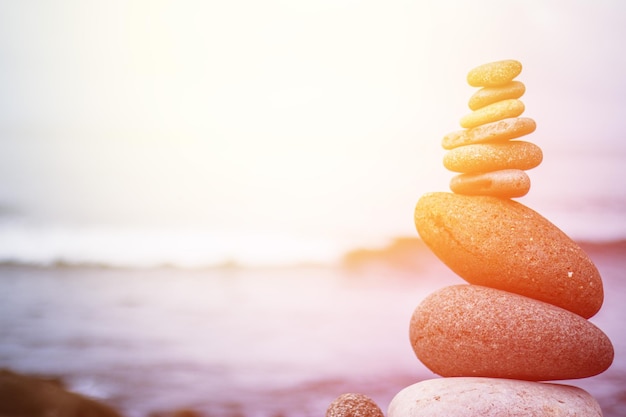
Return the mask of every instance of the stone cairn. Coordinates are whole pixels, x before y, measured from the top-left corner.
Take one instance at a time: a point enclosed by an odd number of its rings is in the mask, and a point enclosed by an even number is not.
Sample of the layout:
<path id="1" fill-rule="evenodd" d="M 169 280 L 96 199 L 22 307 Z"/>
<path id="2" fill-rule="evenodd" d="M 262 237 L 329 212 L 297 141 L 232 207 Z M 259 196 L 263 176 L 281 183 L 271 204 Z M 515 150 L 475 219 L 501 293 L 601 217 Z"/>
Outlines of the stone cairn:
<path id="1" fill-rule="evenodd" d="M 535 211 L 511 199 L 525 195 L 531 186 L 525 171 L 542 163 L 542 152 L 536 145 L 515 139 L 533 132 L 536 126 L 532 119 L 519 117 L 525 109 L 520 99 L 526 87 L 514 78 L 521 73 L 522 65 L 513 59 L 480 65 L 470 71 L 466 80 L 471 86 L 481 87 L 469 100 L 470 113 L 461 119 L 462 130 L 445 135 L 442 144 L 448 151 L 444 158 L 444 167 L 459 173 L 450 182 L 451 193 L 440 192 L 424 194 L 415 207 L 415 223 L 419 235 L 436 256 L 469 284 L 445 287 L 427 296 L 412 314 L 409 331 L 412 348 L 420 361 L 440 378 L 425 380 L 404 388 L 390 402 L 387 417 L 602 417 L 600 406 L 590 394 L 577 387 L 545 381 L 567 380 L 590 377 L 605 371 L 613 361 L 614 349 L 607 336 L 589 320 L 603 304 L 603 287 L 599 272 L 586 253 L 561 230 Z M 339 397 L 327 410 L 326 417 L 383 416 L 380 410 L 368 397 L 350 394 Z M 353 401 L 347 406 L 346 397 Z"/>

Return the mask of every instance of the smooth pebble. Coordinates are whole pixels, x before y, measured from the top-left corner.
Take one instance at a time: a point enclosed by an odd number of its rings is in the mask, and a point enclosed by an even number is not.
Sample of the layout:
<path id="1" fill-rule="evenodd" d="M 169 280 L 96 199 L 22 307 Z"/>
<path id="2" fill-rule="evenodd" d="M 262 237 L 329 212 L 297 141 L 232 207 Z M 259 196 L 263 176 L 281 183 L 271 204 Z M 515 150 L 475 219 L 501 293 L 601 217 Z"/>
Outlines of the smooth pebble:
<path id="1" fill-rule="evenodd" d="M 602 411 L 596 400 L 587 392 L 580 388 L 569 385 L 489 378 L 456 377 L 458 378 L 441 378 L 425 380 L 402 389 L 390 402 L 387 417 L 543 417 L 602 417 Z"/>
<path id="2" fill-rule="evenodd" d="M 509 99 L 490 104 L 462 117 L 460 120 L 461 127 L 466 128 L 471 128 L 507 118 L 516 117 L 521 115 L 525 109 L 523 102 L 517 99 Z"/>
<path id="3" fill-rule="evenodd" d="M 536 123 L 532 118 L 508 118 L 482 125 L 469 129 L 452 132 L 444 136 L 442 143 L 443 148 L 449 150 L 461 146 L 478 143 L 497 142 L 501 142 L 517 138 L 528 134 L 534 132 L 536 128 Z"/>
<path id="4" fill-rule="evenodd" d="M 467 76 L 467 81 L 470 86 L 479 87 L 489 87 L 498 86 L 509 83 L 522 72 L 522 65 L 519 61 L 513 60 L 502 60 L 484 64 L 470 70 Z"/>
<path id="5" fill-rule="evenodd" d="M 374 401 L 366 395 L 357 393 L 347 393 L 341 395 L 330 404 L 325 415 L 327 417 L 384 417 L 382 411 Z"/>
<path id="6" fill-rule="evenodd" d="M 420 236 L 430 249 L 450 268 L 469 283 L 498 288 L 520 294 L 559 306 L 587 318 L 592 317 L 600 308 L 603 302 L 603 289 L 601 277 L 593 262 L 580 246 L 546 218 L 517 201 L 487 196 L 470 196 L 452 193 L 439 192 L 425 194 L 419 199 L 415 209 L 415 225 Z"/>
<path id="7" fill-rule="evenodd" d="M 528 170 L 536 167 L 542 162 L 543 156 L 541 149 L 536 145 L 532 143 L 524 141 L 508 141 L 501 143 L 493 143 L 473 144 L 455 148 L 449 151 L 444 155 L 443 164 L 449 170 L 462 173 L 474 173 L 487 172 L 508 169 L 513 169 Z"/>
<path id="8" fill-rule="evenodd" d="M 540 381 L 574 379 L 590 377 L 605 371 L 612 364 L 614 352 L 611 342 L 603 332 L 589 321 L 571 312 L 547 303 L 509 292 L 483 286 L 466 284 L 442 288 L 426 297 L 413 313 L 410 324 L 410 340 L 415 353 L 425 366 L 435 373 L 444 377 L 461 376 L 475 376 Z"/>
<path id="9" fill-rule="evenodd" d="M 469 100 L 468 105 L 471 110 L 477 110 L 487 105 L 507 99 L 516 99 L 522 97 L 525 92 L 525 85 L 519 81 L 514 81 L 498 87 L 485 87 L 479 90 L 472 95 Z"/>
<path id="10" fill-rule="evenodd" d="M 516 169 L 509 169 L 476 174 L 460 174 L 452 178 L 450 185 L 450 189 L 455 193 L 469 195 L 486 195 L 504 198 L 516 198 L 521 197 L 527 194 L 530 188 L 530 179 L 526 173 L 522 170 Z"/>

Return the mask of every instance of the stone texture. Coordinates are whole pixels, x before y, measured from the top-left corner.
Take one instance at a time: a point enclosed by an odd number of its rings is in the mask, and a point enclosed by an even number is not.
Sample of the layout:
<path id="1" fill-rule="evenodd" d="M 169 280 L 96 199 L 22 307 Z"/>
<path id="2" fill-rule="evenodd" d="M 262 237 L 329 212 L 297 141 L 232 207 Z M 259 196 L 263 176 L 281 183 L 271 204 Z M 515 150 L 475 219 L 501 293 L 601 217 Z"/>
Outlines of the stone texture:
<path id="1" fill-rule="evenodd" d="M 463 376 L 488 377 L 540 381 L 586 378 L 603 372 L 611 365 L 614 353 L 610 340 L 603 332 L 590 322 L 575 314 L 550 304 L 501 290 L 475 285 L 464 284 L 442 288 L 426 297 L 413 313 L 410 324 L 410 341 L 416 355 L 431 371 L 444 377 Z"/>
<path id="2" fill-rule="evenodd" d="M 405 388 L 398 393 L 389 404 L 387 417 L 601 417 L 602 413 L 600 407 L 594 398 L 584 390 L 574 386 L 503 379 L 458 377 L 460 378 L 441 378 L 422 381 Z"/>
<path id="3" fill-rule="evenodd" d="M 555 225 L 531 209 L 515 201 L 486 196 L 469 196 L 441 192 L 424 194 L 417 203 L 415 211 L 415 224 L 422 239 L 437 256 L 454 271 L 470 283 L 502 289 L 554 304 L 587 318 L 593 316 L 601 307 L 603 300 L 603 290 L 600 274 L 588 255 L 573 241 Z"/>
<path id="4" fill-rule="evenodd" d="M 510 169 L 476 174 L 461 174 L 453 177 L 450 183 L 450 189 L 455 193 L 470 195 L 486 195 L 504 198 L 514 198 L 521 197 L 527 194 L 530 188 L 530 180 L 527 174 L 523 170 Z"/>
<path id="5" fill-rule="evenodd" d="M 536 123 L 532 118 L 509 118 L 481 125 L 471 129 L 466 129 L 449 133 L 443 138 L 442 143 L 443 148 L 449 150 L 461 146 L 478 143 L 497 142 L 502 142 L 520 137 L 528 134 L 534 132 L 536 128 Z"/>
<path id="6" fill-rule="evenodd" d="M 532 143 L 523 141 L 510 141 L 502 143 L 496 143 L 474 144 L 455 148 L 447 152 L 444 156 L 443 163 L 446 168 L 452 171 L 464 173 L 477 173 L 501 170 L 506 169 L 515 169 L 526 170 L 534 168 L 542 162 L 543 154 L 540 148 L 536 145 Z"/>
<path id="7" fill-rule="evenodd" d="M 525 108 L 524 103 L 517 99 L 509 99 L 490 104 L 462 117 L 460 121 L 461 128 L 472 128 L 484 124 L 500 120 L 519 116 L 524 112 Z"/>
<path id="8" fill-rule="evenodd" d="M 522 65 L 519 61 L 513 60 L 502 60 L 484 64 L 474 68 L 468 72 L 467 81 L 470 86 L 479 87 L 489 87 L 500 86 L 508 83 L 520 74 L 522 69 Z"/>
<path id="9" fill-rule="evenodd" d="M 330 404 L 325 415 L 327 417 L 384 417 L 382 411 L 376 403 L 370 398 L 364 394 L 352 393 L 347 393 L 341 395 Z"/>
<path id="10" fill-rule="evenodd" d="M 516 99 L 521 97 L 525 92 L 525 86 L 522 82 L 516 81 L 511 82 L 498 87 L 485 87 L 479 90 L 470 97 L 468 105 L 471 110 L 477 110 L 487 105 L 506 99 Z"/>

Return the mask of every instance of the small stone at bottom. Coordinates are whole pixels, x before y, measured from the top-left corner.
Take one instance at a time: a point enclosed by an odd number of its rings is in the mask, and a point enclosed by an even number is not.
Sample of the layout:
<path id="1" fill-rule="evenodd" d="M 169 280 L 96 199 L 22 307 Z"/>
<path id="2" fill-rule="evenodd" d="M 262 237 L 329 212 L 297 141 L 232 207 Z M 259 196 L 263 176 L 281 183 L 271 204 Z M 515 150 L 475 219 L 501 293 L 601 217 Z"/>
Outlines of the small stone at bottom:
<path id="1" fill-rule="evenodd" d="M 325 417 L 385 417 L 382 411 L 379 407 L 372 399 L 365 395 L 356 393 L 347 393 L 339 396 L 328 406 Z"/>

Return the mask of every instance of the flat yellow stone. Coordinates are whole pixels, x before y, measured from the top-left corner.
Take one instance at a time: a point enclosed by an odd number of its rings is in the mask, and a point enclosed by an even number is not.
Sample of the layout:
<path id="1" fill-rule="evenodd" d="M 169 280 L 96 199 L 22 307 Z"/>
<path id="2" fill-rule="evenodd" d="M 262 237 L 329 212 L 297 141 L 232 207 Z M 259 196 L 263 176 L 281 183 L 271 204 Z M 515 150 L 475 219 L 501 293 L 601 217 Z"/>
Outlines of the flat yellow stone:
<path id="1" fill-rule="evenodd" d="M 501 170 L 475 174 L 460 174 L 451 179 L 450 186 L 451 191 L 458 194 L 492 196 L 502 198 L 516 198 L 521 197 L 527 194 L 530 188 L 530 180 L 527 174 L 523 170 L 515 169 Z"/>
<path id="2" fill-rule="evenodd" d="M 473 128 L 485 124 L 508 118 L 517 117 L 521 115 L 524 112 L 525 108 L 524 104 L 518 99 L 508 99 L 485 106 L 461 118 L 460 123 L 461 127 L 466 128 Z"/>
<path id="3" fill-rule="evenodd" d="M 497 87 L 485 87 L 479 90 L 472 95 L 469 100 L 468 105 L 471 110 L 476 110 L 490 104 L 507 99 L 516 99 L 521 97 L 525 92 L 525 85 L 519 81 L 511 81 L 510 83 Z"/>
<path id="4" fill-rule="evenodd" d="M 534 120 L 530 118 L 523 118 L 509 118 L 467 129 L 452 132 L 444 136 L 442 143 L 443 148 L 449 150 L 461 146 L 478 143 L 495 142 L 501 142 L 521 137 L 533 132 L 536 128 L 536 124 Z"/>
<path id="5" fill-rule="evenodd" d="M 522 71 L 522 64 L 515 60 L 502 60 L 481 65 L 469 71 L 467 78 L 468 84 L 475 87 L 491 87 L 503 85 L 513 80 Z"/>
<path id="6" fill-rule="evenodd" d="M 447 152 L 444 156 L 443 161 L 444 167 L 452 171 L 462 173 L 480 173 L 510 169 L 528 170 L 536 167 L 541 163 L 543 156 L 541 148 L 532 143 L 523 141 L 508 141 L 510 142 L 496 143 L 475 144 L 459 147 Z"/>

